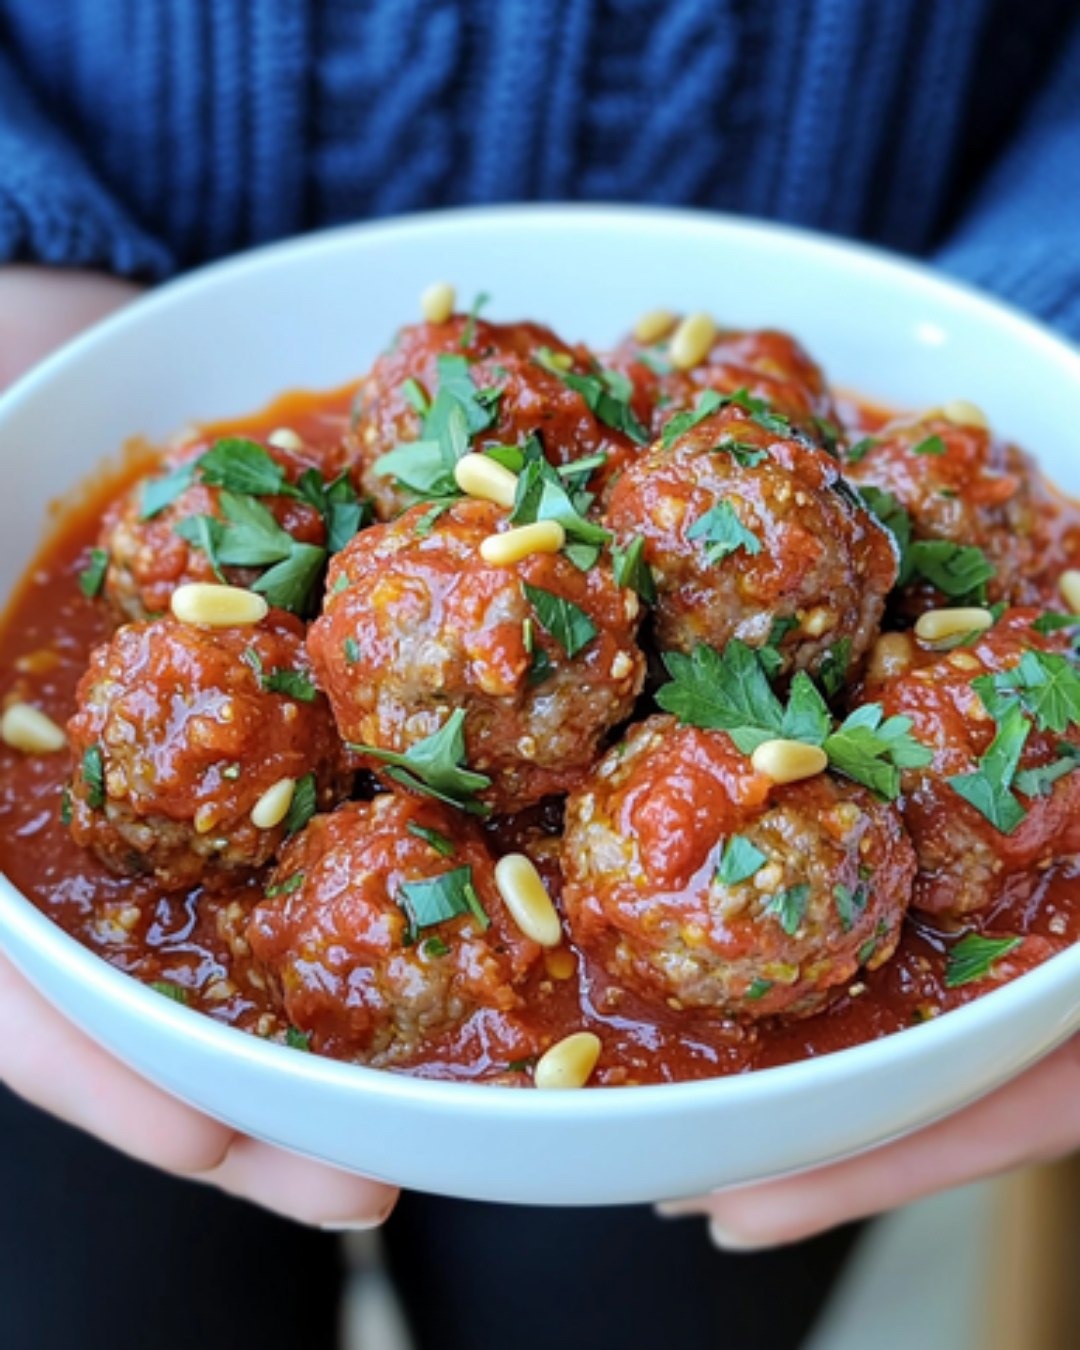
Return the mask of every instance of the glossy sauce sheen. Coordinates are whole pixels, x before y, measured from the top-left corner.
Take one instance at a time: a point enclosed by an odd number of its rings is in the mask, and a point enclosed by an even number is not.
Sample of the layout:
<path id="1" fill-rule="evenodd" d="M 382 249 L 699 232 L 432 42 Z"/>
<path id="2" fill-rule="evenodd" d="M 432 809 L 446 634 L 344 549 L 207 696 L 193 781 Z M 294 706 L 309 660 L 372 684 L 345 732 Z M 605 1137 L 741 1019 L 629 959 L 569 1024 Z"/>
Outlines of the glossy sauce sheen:
<path id="1" fill-rule="evenodd" d="M 547 957 L 523 990 L 525 1011 L 476 1013 L 455 1032 L 424 1042 L 424 1063 L 394 1067 L 425 1077 L 495 1080 L 524 1086 L 532 1080 L 515 1062 L 519 1053 L 585 1027 L 597 1031 L 604 1044 L 603 1058 L 592 1081 L 601 1085 L 684 1080 L 738 1072 L 815 1056 L 886 1035 L 969 1001 L 1080 940 L 1080 861 L 1073 860 L 1015 884 L 981 926 L 995 933 L 1024 935 L 1022 946 L 995 964 L 992 979 L 946 990 L 942 941 L 931 926 L 909 918 L 896 957 L 860 980 L 824 1014 L 785 1025 L 748 1027 L 641 1002 L 565 946 Z M 9 878 L 63 928 L 113 965 L 145 982 L 164 981 L 187 990 L 189 1004 L 218 1019 L 263 1036 L 281 1037 L 287 1027 L 251 958 L 244 935 L 249 911 L 264 895 L 258 880 L 224 891 L 162 894 L 149 882 L 116 878 L 74 843 L 60 819 L 60 801 L 69 768 L 67 755 L 25 756 L 0 746 L 0 861 Z M 75 689 L 94 645 L 107 639 L 112 629 L 104 608 L 83 598 L 76 581 L 98 532 L 101 509 L 122 485 L 114 476 L 67 513 L 12 600 L 0 638 L 0 700 L 29 699 L 63 725 L 74 710 Z M 315 443 L 336 443 L 347 425 L 352 390 L 323 395 L 288 394 L 256 417 L 215 425 L 208 434 L 264 433 L 284 423 Z M 557 897 L 556 814 L 540 808 L 492 827 L 498 849 L 527 848 Z M 676 876 L 694 863 L 680 854 L 682 831 L 659 800 L 639 810 L 638 829 L 670 843 L 656 865 Z M 1058 566 L 1076 566 L 1080 555 L 1080 511 L 1062 505 L 1055 529 Z M 880 419 L 863 409 L 860 419 L 868 430 Z M 319 1048 L 332 1056 L 337 1048 L 330 1041 Z"/>

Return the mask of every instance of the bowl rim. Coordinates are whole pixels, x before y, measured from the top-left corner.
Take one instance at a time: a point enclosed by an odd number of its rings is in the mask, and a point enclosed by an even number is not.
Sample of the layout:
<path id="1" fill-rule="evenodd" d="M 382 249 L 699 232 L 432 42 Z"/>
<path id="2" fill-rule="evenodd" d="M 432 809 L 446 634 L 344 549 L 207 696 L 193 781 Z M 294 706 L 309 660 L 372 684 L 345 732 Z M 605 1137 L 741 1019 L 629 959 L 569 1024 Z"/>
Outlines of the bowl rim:
<path id="1" fill-rule="evenodd" d="M 1074 987 L 1080 1000 L 1080 942 L 1032 970 L 931 1021 L 846 1048 L 780 1065 L 689 1081 L 585 1092 L 497 1091 L 497 1084 L 428 1078 L 311 1055 L 260 1038 L 164 998 L 71 937 L 0 873 L 0 945 L 8 932 L 74 982 L 115 1009 L 220 1056 L 308 1085 L 471 1115 L 593 1118 L 708 1110 L 749 1097 L 784 1097 L 810 1086 L 819 1091 L 869 1070 L 899 1072 L 936 1049 L 941 1054 L 977 1033 L 992 1037 L 995 1027 Z M 719 240 L 765 238 L 862 274 L 890 273 L 916 287 L 938 306 L 960 306 L 1015 330 L 1017 339 L 1080 375 L 1080 347 L 1013 306 L 934 269 L 871 244 L 830 237 L 793 225 L 684 208 L 573 204 L 518 204 L 493 207 L 462 207 L 334 227 L 266 245 L 205 265 L 151 290 L 60 348 L 0 395 L 0 435 L 7 418 L 77 366 L 86 354 L 178 305 L 197 302 L 200 293 L 226 279 L 344 250 L 478 227 L 511 231 L 605 229 L 707 232 Z M 1052 1049 L 1065 1034 L 1059 1025 L 1048 1026 L 1045 1041 L 1031 1047 L 1028 1064 Z"/>

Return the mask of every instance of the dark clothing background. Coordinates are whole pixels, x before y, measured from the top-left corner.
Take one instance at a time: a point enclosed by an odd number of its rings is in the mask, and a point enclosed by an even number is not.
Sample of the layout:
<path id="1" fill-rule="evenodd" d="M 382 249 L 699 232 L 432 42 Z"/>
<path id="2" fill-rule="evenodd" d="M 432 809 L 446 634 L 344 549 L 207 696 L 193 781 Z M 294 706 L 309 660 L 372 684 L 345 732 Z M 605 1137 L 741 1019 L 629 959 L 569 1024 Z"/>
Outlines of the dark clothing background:
<path id="1" fill-rule="evenodd" d="M 286 1222 L 206 1188 L 166 1177 L 31 1109 L 0 1087 L 0 1197 L 0 1345 L 5 1350 L 333 1350 L 337 1345 L 343 1248 L 338 1238 Z M 406 1195 L 385 1230 L 389 1261 L 416 1333 L 418 1350 L 735 1350 L 796 1350 L 834 1282 L 854 1235 L 850 1230 L 775 1253 L 727 1256 L 712 1249 L 700 1220 L 660 1221 L 648 1209 L 542 1210 L 473 1204 Z"/>

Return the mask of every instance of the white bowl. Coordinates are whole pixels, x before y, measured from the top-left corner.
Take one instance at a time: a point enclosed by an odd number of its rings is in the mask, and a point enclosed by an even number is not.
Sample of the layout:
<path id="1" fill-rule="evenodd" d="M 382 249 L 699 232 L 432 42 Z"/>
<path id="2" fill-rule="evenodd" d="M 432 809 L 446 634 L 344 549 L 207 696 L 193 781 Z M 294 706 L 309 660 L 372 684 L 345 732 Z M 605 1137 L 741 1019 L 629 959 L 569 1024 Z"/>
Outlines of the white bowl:
<path id="1" fill-rule="evenodd" d="M 566 336 L 608 343 L 647 308 L 710 309 L 734 325 L 786 327 L 802 338 L 836 382 L 901 405 L 920 406 L 962 396 L 983 405 L 998 428 L 1033 449 L 1060 484 L 1080 490 L 1074 431 L 1080 423 L 1080 354 L 1023 316 L 914 265 L 784 228 L 683 212 L 558 207 L 464 211 L 337 231 L 258 251 L 167 286 L 70 345 L 0 399 L 0 434 L 9 487 L 0 500 L 0 578 L 10 588 L 38 542 L 46 504 L 136 431 L 160 438 L 187 422 L 251 410 L 287 386 L 335 386 L 361 371 L 397 326 L 415 315 L 419 290 L 434 279 L 452 279 L 465 300 L 481 289 L 492 292 L 494 316 L 544 318 Z M 0 886 L 0 942 L 13 960 L 53 1003 L 107 1048 L 159 1085 L 249 1135 L 407 1187 L 480 1199 L 543 1203 L 613 1203 L 684 1195 L 804 1168 L 870 1147 L 947 1114 L 1016 1074 L 1080 1027 L 1080 945 L 956 1012 L 894 1036 L 814 1060 L 724 1079 L 681 1085 L 558 1093 L 424 1081 L 323 1060 L 257 1040 L 162 998 L 83 950 L 5 881 Z"/>

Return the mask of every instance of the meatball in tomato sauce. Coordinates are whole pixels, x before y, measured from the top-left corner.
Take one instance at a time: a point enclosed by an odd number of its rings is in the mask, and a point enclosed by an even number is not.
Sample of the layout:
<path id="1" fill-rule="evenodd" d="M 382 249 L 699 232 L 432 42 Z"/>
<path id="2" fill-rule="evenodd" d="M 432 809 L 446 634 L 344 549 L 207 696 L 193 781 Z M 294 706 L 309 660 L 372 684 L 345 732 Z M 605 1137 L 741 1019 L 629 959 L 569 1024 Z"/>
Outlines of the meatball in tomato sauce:
<path id="1" fill-rule="evenodd" d="M 900 715 L 911 719 L 913 736 L 934 752 L 931 765 L 903 771 L 902 813 L 920 862 L 913 902 L 917 908 L 951 921 L 991 910 L 1012 886 L 1080 848 L 1080 727 L 1080 666 L 1066 636 L 1038 632 L 1039 610 L 1010 610 L 988 630 L 946 651 L 935 651 L 912 634 L 887 636 L 888 660 L 870 660 L 867 679 L 855 700 L 881 703 L 887 716 Z"/>
<path id="2" fill-rule="evenodd" d="M 165 889 L 224 885 L 271 861 L 299 810 L 331 805 L 348 787 L 340 767 L 340 746 L 327 702 L 314 685 L 300 627 L 287 616 L 274 612 L 258 626 L 230 628 L 197 627 L 167 619 L 121 627 L 108 644 L 97 648 L 77 690 L 77 711 L 67 726 L 75 763 L 69 794 L 72 836 L 118 874 L 150 875 Z"/>
<path id="3" fill-rule="evenodd" d="M 291 493 L 301 476 L 314 470 L 332 478 L 334 467 L 326 452 L 276 446 L 233 437 L 209 448 L 205 443 L 188 444 L 166 460 L 161 471 L 140 480 L 111 506 L 104 519 L 98 545 L 109 558 L 102 592 L 120 621 L 142 621 L 168 612 L 172 591 L 182 584 L 220 580 L 247 587 L 257 579 L 264 566 L 217 564 L 208 546 L 212 530 L 242 526 L 249 555 L 255 542 L 270 548 L 257 561 L 266 565 L 287 556 L 272 549 L 280 537 L 270 538 L 277 527 L 298 544 L 325 547 L 327 540 L 326 520 L 314 504 Z M 270 489 L 277 477 L 285 490 L 254 493 L 222 492 L 222 474 L 225 482 L 254 482 Z M 241 471 L 244 452 L 229 453 L 240 444 L 248 447 L 245 463 L 253 454 L 259 462 L 258 478 L 233 477 Z M 228 544 L 220 539 L 216 549 L 228 557 Z M 252 529 L 253 512 L 261 522 Z"/>
<path id="4" fill-rule="evenodd" d="M 317 816 L 284 849 L 264 901 L 254 910 L 248 930 L 250 946 L 293 1025 L 313 1037 L 315 1049 L 365 1061 L 390 1062 L 414 1055 L 427 1038 L 455 1027 L 479 1008 L 510 1012 L 520 1004 L 516 989 L 539 956 L 540 948 L 520 933 L 504 908 L 494 883 L 494 863 L 481 831 L 459 813 L 434 802 L 388 793 L 368 803 L 350 803 L 331 814 Z"/>
<path id="5" fill-rule="evenodd" d="M 777 433 L 734 404 L 698 421 L 679 435 L 667 435 L 622 475 L 612 493 L 605 522 L 625 549 L 640 539 L 655 585 L 654 628 L 660 648 L 688 652 L 701 642 L 722 650 L 733 637 L 754 648 L 773 647 L 779 654 L 781 671 L 818 671 L 830 656 L 845 668 L 857 663 L 876 636 L 888 594 L 898 573 L 894 540 L 841 478 L 836 462 L 824 451 Z"/>
<path id="6" fill-rule="evenodd" d="M 985 597 L 991 602 L 1034 603 L 1032 581 L 1039 568 L 1040 515 L 1033 463 L 1022 450 L 995 437 L 975 410 L 960 404 L 959 421 L 935 411 L 918 420 L 895 422 L 861 442 L 845 465 L 845 473 L 866 496 L 873 509 L 896 522 L 898 506 L 902 510 L 899 527 L 914 545 L 903 584 L 902 608 L 912 616 L 944 603 L 960 604 Z M 934 541 L 954 548 L 926 548 Z"/>
<path id="7" fill-rule="evenodd" d="M 883 965 L 896 948 L 916 866 L 897 811 L 861 787 L 826 774 L 780 787 L 758 773 L 725 733 L 680 726 L 670 717 L 654 717 L 634 728 L 568 801 L 562 859 L 565 872 L 563 899 L 573 938 L 621 984 L 657 1002 L 743 1019 L 816 1013 L 864 967 Z"/>
<path id="8" fill-rule="evenodd" d="M 457 314 L 443 323 L 427 323 L 403 328 L 391 348 L 379 357 L 358 391 L 360 414 L 345 447 L 358 480 L 380 518 L 388 521 L 416 500 L 404 466 L 400 475 L 378 461 L 397 447 L 438 436 L 431 423 L 441 424 L 456 406 L 469 448 L 478 450 L 490 445 L 518 445 L 534 434 L 540 437 L 547 460 L 558 466 L 597 455 L 605 457 L 597 482 L 614 472 L 649 439 L 628 401 L 634 392 L 628 388 L 619 403 L 621 411 L 604 421 L 593 411 L 579 384 L 584 379 L 592 390 L 605 391 L 604 373 L 584 346 L 568 346 L 548 328 L 532 323 L 495 324 Z"/>
<path id="9" fill-rule="evenodd" d="M 795 338 L 777 330 L 718 330 L 704 358 L 690 369 L 679 369 L 671 362 L 670 345 L 679 320 L 674 316 L 650 342 L 633 335 L 623 340 L 608 359 L 610 366 L 631 380 L 637 402 L 643 402 L 651 411 L 651 429 L 656 436 L 675 413 L 691 408 L 704 389 L 730 396 L 742 391 L 767 404 L 813 438 L 833 440 L 841 423 L 822 370 Z"/>
<path id="10" fill-rule="evenodd" d="M 417 505 L 391 524 L 378 525 L 357 536 L 331 563 L 324 613 L 308 631 L 309 650 L 345 741 L 399 754 L 442 729 L 453 714 L 462 709 L 468 766 L 493 781 L 484 799 L 499 812 L 515 811 L 573 786 L 591 764 L 607 731 L 630 715 L 644 679 L 644 658 L 635 641 L 640 605 L 633 591 L 618 586 L 604 560 L 583 571 L 563 554 L 535 553 L 503 566 L 484 561 L 483 542 L 506 528 L 506 512 L 491 503 L 462 499 L 432 522 L 429 508 Z"/>

